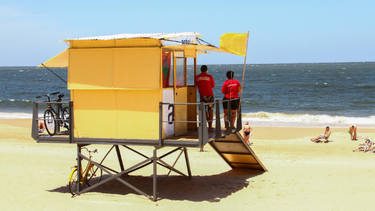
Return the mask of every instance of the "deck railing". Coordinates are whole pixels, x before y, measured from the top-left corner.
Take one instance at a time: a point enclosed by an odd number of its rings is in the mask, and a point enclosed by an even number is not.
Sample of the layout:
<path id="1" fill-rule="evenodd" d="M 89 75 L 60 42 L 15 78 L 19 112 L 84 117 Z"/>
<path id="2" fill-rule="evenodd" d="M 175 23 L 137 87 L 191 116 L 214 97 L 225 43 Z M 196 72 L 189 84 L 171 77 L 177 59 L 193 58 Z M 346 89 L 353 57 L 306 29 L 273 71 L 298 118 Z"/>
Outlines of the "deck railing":
<path id="1" fill-rule="evenodd" d="M 163 136 L 162 138 L 163 132 L 163 123 L 167 122 L 168 123 L 189 123 L 198 124 L 198 133 L 199 145 L 203 147 L 203 140 L 208 140 L 208 136 L 207 123 L 205 111 L 204 107 L 204 103 L 166 103 L 160 102 L 159 105 L 159 145 L 161 146 L 165 145 L 163 143 Z M 179 105 L 193 105 L 198 106 L 199 110 L 198 111 L 198 120 L 196 121 L 177 121 L 173 119 L 171 120 L 163 120 L 163 105 L 170 105 L 174 106 Z"/>
<path id="2" fill-rule="evenodd" d="M 215 124 L 214 130 L 215 137 L 218 138 L 222 137 L 224 135 L 230 135 L 231 133 L 240 131 L 242 127 L 242 122 L 240 106 L 238 110 L 237 108 L 235 115 L 231 113 L 231 101 L 237 100 L 239 99 L 230 99 L 226 100 L 217 100 L 211 103 L 166 103 L 160 102 L 159 107 L 159 145 L 163 147 L 163 137 L 162 139 L 163 131 L 163 123 L 193 123 L 198 124 L 198 135 L 197 139 L 199 139 L 199 147 L 203 146 L 209 142 L 207 123 L 210 121 Z M 174 105 L 172 106 L 179 105 L 193 105 L 198 106 L 198 121 L 183 121 L 167 120 L 163 120 L 163 105 Z M 207 120 L 206 113 L 206 106 L 211 105 L 209 104 L 214 104 L 214 118 L 211 120 Z M 221 103 L 228 103 L 227 110 L 227 115 L 224 114 L 224 108 L 221 112 Z M 221 128 L 221 122 L 223 118 L 224 125 L 227 121 L 227 126 L 223 135 Z M 231 116 L 237 115 L 237 123 L 234 128 L 234 123 L 233 125 Z"/>
<path id="3" fill-rule="evenodd" d="M 131 142 L 133 144 L 140 142 L 139 144 L 146 144 L 164 146 L 163 131 L 163 123 L 167 122 L 170 123 L 177 123 L 197 124 L 198 136 L 194 139 L 198 139 L 198 145 L 194 145 L 197 147 L 201 147 L 208 143 L 210 138 L 208 134 L 212 135 L 212 131 L 209 133 L 207 125 L 208 121 L 212 121 L 213 125 L 214 125 L 213 130 L 216 139 L 232 133 L 240 131 L 242 127 L 241 112 L 240 108 L 234 115 L 237 115 L 237 122 L 236 126 L 232 123 L 231 104 L 230 102 L 237 99 L 229 99 L 227 100 L 217 100 L 211 103 L 165 103 L 159 102 L 159 140 L 147 140 L 125 139 L 120 142 L 125 143 Z M 47 102 L 43 101 L 39 102 L 34 102 L 33 107 L 32 130 L 32 135 L 33 139 L 39 141 L 40 136 L 47 140 L 48 137 L 51 137 L 51 141 L 61 141 L 57 136 L 60 135 L 66 135 L 60 139 L 66 144 L 69 138 L 69 143 L 75 143 L 74 138 L 74 119 L 73 102 L 65 99 L 64 101 L 58 102 Z M 50 136 L 47 134 L 39 134 L 38 129 L 38 124 L 40 121 L 44 121 L 44 109 L 42 114 L 39 110 L 39 105 L 48 104 L 52 106 L 60 104 L 65 104 L 69 109 L 69 130 L 62 133 L 58 130 L 61 128 L 57 125 L 56 136 Z M 197 120 L 193 121 L 177 121 L 173 119 L 171 120 L 163 120 L 163 106 L 170 106 L 168 105 L 177 106 L 181 105 L 190 106 L 198 106 Z M 214 103 L 213 120 L 207 120 L 206 115 L 206 106 L 210 105 Z M 227 115 L 224 115 L 224 110 L 220 104 L 228 102 L 227 111 Z M 223 134 L 222 130 L 222 122 L 227 123 L 227 126 Z M 110 142 L 115 141 L 114 139 L 105 139 L 104 142 Z M 61 119 L 57 117 L 55 124 L 59 124 Z M 194 146 L 189 144 L 188 146 Z M 65 137 L 65 139 L 61 139 Z"/>
<path id="4" fill-rule="evenodd" d="M 73 102 L 68 99 L 64 99 L 60 102 L 50 102 L 44 101 L 34 102 L 33 107 L 32 128 L 32 138 L 35 140 L 39 140 L 39 136 L 40 136 L 38 129 L 39 129 L 39 124 L 38 124 L 40 121 L 45 122 L 45 119 L 44 114 L 45 110 L 44 109 L 42 114 L 39 113 L 39 105 L 41 105 L 45 104 L 50 106 L 54 106 L 55 111 L 59 115 L 55 116 L 55 120 L 56 128 L 53 129 L 57 131 L 55 135 L 59 135 L 64 134 L 65 136 L 67 132 L 61 133 L 60 128 L 60 122 L 65 120 L 60 118 L 60 111 L 59 109 L 55 109 L 56 108 L 58 104 L 64 105 L 68 108 L 69 116 L 68 122 L 69 126 L 69 130 L 67 131 L 69 136 L 69 143 L 73 143 L 74 132 L 73 109 Z M 48 134 L 44 134 L 41 136 L 49 136 Z"/>

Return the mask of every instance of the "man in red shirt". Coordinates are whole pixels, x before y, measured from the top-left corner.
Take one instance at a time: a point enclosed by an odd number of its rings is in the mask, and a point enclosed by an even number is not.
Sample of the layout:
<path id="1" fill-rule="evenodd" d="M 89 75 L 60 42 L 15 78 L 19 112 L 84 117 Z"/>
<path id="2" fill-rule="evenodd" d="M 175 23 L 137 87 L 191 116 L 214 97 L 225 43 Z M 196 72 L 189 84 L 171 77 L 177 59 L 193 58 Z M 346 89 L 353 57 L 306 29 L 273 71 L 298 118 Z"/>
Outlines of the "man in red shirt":
<path id="1" fill-rule="evenodd" d="M 206 65 L 202 65 L 201 68 L 201 72 L 203 72 L 195 77 L 195 81 L 199 91 L 200 97 L 200 102 L 211 103 L 209 102 L 214 102 L 214 95 L 212 89 L 213 88 L 215 87 L 215 83 L 213 77 L 210 75 L 206 73 L 208 69 Z M 210 104 L 205 108 L 207 109 L 206 114 L 208 122 L 209 128 L 210 131 L 212 128 L 212 121 L 209 121 L 213 119 L 213 110 L 214 104 Z M 203 150 L 203 146 L 202 149 L 200 150 Z"/>
<path id="2" fill-rule="evenodd" d="M 237 99 L 231 101 L 231 112 L 232 118 L 231 116 L 232 121 L 232 125 L 230 126 L 231 128 L 235 124 L 236 116 L 236 112 L 239 106 L 239 97 L 238 93 L 242 92 L 242 88 L 238 80 L 234 79 L 233 80 L 234 74 L 235 73 L 232 70 L 228 71 L 226 75 L 228 80 L 224 82 L 221 92 L 225 95 L 224 96 L 223 100 L 233 99 Z M 224 114 L 225 120 L 227 120 L 227 112 L 228 102 L 223 102 Z M 224 122 L 226 122 L 225 127 L 227 128 L 228 126 L 227 121 Z"/>

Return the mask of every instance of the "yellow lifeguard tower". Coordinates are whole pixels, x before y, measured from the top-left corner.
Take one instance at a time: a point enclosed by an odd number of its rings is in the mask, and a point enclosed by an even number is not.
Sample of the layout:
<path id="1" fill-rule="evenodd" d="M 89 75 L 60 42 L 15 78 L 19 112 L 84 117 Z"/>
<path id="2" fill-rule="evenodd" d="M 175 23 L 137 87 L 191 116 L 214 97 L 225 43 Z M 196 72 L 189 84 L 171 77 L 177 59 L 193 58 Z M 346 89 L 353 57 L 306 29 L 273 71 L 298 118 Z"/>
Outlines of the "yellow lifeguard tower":
<path id="1" fill-rule="evenodd" d="M 43 120 L 38 114 L 38 104 L 47 102 L 34 102 L 32 137 L 38 142 L 51 143 L 70 143 L 77 144 L 78 168 L 81 169 L 80 160 L 85 159 L 108 174 L 117 175 L 115 178 L 134 190 L 156 201 L 157 197 L 156 188 L 156 168 L 158 164 L 182 175 L 186 175 L 161 161 L 162 156 L 157 156 L 156 152 L 161 147 L 177 147 L 169 153 L 179 150 L 185 154 L 188 176 L 191 177 L 190 168 L 187 153 L 187 147 L 199 148 L 209 143 L 232 168 L 238 167 L 263 170 L 267 170 L 238 132 L 241 128 L 240 110 L 237 129 L 228 128 L 225 132 L 221 130 L 220 115 L 220 101 L 215 101 L 216 117 L 214 121 L 216 126 L 214 131 L 208 133 L 204 103 L 197 103 L 197 89 L 194 83 L 188 84 L 187 74 L 197 76 L 197 54 L 211 52 L 234 53 L 224 48 L 218 48 L 209 44 L 202 44 L 199 33 L 193 32 L 183 33 L 124 34 L 108 36 L 99 36 L 64 40 L 70 47 L 42 65 L 48 67 L 68 67 L 68 88 L 71 93 L 71 99 L 67 102 L 69 110 L 69 130 L 64 132 L 57 131 L 53 136 L 38 133 L 38 121 Z M 113 172 L 100 164 L 89 159 L 81 154 L 81 147 L 90 144 L 109 144 L 115 146 L 122 172 Z M 141 167 L 146 163 L 154 165 L 154 192 L 152 197 L 125 182 L 119 176 L 127 174 Z M 129 169 L 123 167 L 119 146 L 123 146 L 127 148 L 132 145 L 146 145 L 155 147 L 152 157 Z M 101 184 L 102 182 L 85 189 L 78 186 L 76 194 L 84 193 Z M 194 64 L 192 69 L 187 68 L 188 63 Z"/>

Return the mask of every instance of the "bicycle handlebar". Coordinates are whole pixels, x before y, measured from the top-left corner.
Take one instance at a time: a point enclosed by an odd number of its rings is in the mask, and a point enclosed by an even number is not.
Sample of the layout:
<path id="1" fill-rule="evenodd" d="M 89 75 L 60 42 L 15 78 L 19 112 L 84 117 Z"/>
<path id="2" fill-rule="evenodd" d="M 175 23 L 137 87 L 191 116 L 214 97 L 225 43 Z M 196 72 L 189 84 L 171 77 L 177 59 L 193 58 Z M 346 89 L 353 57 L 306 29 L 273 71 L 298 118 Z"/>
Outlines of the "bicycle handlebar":
<path id="1" fill-rule="evenodd" d="M 44 95 L 37 96 L 36 98 L 39 98 L 46 97 L 50 103 L 50 96 L 54 95 L 61 93 L 59 92 L 55 92 L 53 93 L 52 93 Z M 58 100 L 56 101 L 61 101 L 61 98 L 65 96 L 64 95 L 62 92 L 60 95 L 58 95 Z"/>
<path id="2" fill-rule="evenodd" d="M 93 153 L 98 153 L 98 151 L 99 150 L 95 149 L 91 151 L 86 147 L 80 147 L 85 149 L 90 153 L 88 154 Z"/>
<path id="3" fill-rule="evenodd" d="M 51 95 L 55 95 L 61 93 L 59 92 L 56 92 L 52 93 L 44 95 L 37 96 L 36 98 L 47 97 Z"/>
<path id="4" fill-rule="evenodd" d="M 93 156 L 90 154 L 93 152 L 94 153 L 98 153 L 98 150 L 96 149 L 92 150 L 94 151 L 91 151 L 86 147 L 80 147 L 86 149 L 89 153 L 89 160 L 90 158 L 90 161 Z M 76 159 L 76 160 L 81 159 L 79 160 L 83 160 L 83 158 L 79 158 L 81 157 L 77 158 Z M 76 168 L 77 168 L 77 165 L 73 166 Z"/>

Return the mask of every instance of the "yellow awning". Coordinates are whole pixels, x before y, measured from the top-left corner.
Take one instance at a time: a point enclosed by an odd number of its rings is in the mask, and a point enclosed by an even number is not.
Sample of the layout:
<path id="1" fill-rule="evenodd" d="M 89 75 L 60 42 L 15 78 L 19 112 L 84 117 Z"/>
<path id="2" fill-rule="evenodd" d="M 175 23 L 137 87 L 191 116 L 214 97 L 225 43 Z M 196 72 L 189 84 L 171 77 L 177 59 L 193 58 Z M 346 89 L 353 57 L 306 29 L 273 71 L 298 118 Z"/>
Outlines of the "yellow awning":
<path id="1" fill-rule="evenodd" d="M 69 57 L 69 49 L 66 49 L 60 53 L 47 61 L 43 63 L 46 67 L 63 67 L 67 68 L 68 67 Z M 43 65 L 39 65 L 38 67 L 43 67 Z"/>

